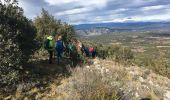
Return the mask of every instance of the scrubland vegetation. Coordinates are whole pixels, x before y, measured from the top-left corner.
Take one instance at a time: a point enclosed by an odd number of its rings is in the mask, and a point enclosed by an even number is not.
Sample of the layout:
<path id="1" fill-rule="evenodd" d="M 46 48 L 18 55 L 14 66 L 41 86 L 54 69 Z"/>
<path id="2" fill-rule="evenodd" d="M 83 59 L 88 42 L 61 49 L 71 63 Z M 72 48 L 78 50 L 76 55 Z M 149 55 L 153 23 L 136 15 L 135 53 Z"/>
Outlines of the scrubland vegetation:
<path id="1" fill-rule="evenodd" d="M 112 32 L 114 33 L 108 35 L 95 36 L 89 37 L 85 39 L 81 39 L 84 41 L 94 41 L 90 43 L 93 44 L 100 44 L 96 46 L 100 48 L 102 48 L 105 52 L 105 56 L 112 56 L 111 58 L 115 59 L 115 61 L 120 62 L 121 60 L 121 63 L 127 62 L 127 60 L 131 62 L 128 64 L 134 64 L 143 67 L 149 68 L 156 72 L 157 73 L 163 75 L 167 77 L 170 77 L 170 50 L 169 46 L 170 38 L 168 37 L 170 34 L 169 32 L 131 32 L 133 33 L 125 32 Z M 110 51 L 114 52 L 115 50 L 115 53 L 111 53 Z M 101 53 L 99 53 L 99 57 Z M 117 57 L 115 56 L 118 55 Z"/>
<path id="2" fill-rule="evenodd" d="M 16 90 L 18 84 L 23 83 L 21 82 L 33 81 L 37 79 L 35 78 L 39 78 L 36 74 L 36 72 L 31 70 L 35 70 L 30 68 L 34 62 L 32 62 L 36 54 L 40 57 L 38 58 L 42 57 L 47 58 L 47 52 L 44 52 L 43 47 L 43 42 L 46 36 L 52 34 L 50 35 L 55 35 L 55 34 L 59 35 L 62 34 L 64 38 L 62 39 L 65 41 L 66 45 L 70 39 L 73 39 L 74 35 L 74 30 L 72 26 L 62 22 L 59 20 L 57 20 L 45 10 L 43 8 L 41 15 L 36 17 L 33 21 L 27 18 L 22 14 L 24 13 L 23 9 L 18 6 L 18 2 L 14 0 L 8 0 L 10 1 L 5 1 L 5 3 L 0 3 L 0 48 L 0 79 L 1 93 L 7 94 Z M 40 71 L 38 74 L 41 75 Z M 37 59 L 35 62 L 38 61 Z"/>
<path id="3" fill-rule="evenodd" d="M 0 69 L 0 99 L 36 99 L 43 100 L 41 99 L 78 100 L 128 100 L 145 99 L 147 98 L 155 100 L 164 99 L 168 98 L 170 86 L 169 87 L 170 79 L 170 56 L 169 47 L 157 48 L 157 46 L 168 46 L 169 40 L 161 38 L 157 39 L 150 39 L 154 33 L 117 33 L 95 37 L 90 37 L 85 40 L 82 40 L 83 44 L 88 47 L 96 47 L 97 54 L 97 58 L 95 59 L 88 58 L 88 61 L 93 63 L 80 64 L 81 58 L 77 56 L 77 50 L 75 54 L 75 58 L 77 62 L 77 66 L 70 66 L 71 61 L 67 56 L 67 49 L 64 53 L 65 58 L 59 66 L 55 61 L 50 66 L 47 62 L 48 53 L 43 48 L 43 41 L 48 34 L 55 36 L 62 35 L 66 45 L 72 40 L 76 39 L 76 38 L 73 26 L 54 18 L 54 16 L 49 14 L 45 9 L 42 9 L 42 13 L 34 19 L 30 20 L 23 15 L 23 9 L 18 6 L 17 1 L 8 0 L 5 4 L 0 3 Z M 151 37 L 148 39 L 145 37 Z M 156 35 L 162 34 L 160 33 Z"/>

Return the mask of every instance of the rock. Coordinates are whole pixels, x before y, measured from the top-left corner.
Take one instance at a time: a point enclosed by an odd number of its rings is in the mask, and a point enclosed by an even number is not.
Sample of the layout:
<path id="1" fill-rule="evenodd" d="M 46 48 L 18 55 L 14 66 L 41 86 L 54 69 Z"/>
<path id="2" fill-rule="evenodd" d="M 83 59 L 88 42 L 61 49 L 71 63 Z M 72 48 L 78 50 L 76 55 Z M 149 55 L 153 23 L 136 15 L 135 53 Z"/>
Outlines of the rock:
<path id="1" fill-rule="evenodd" d="M 139 77 L 139 81 L 141 82 L 145 82 L 144 81 L 143 77 Z"/>
<path id="2" fill-rule="evenodd" d="M 85 67 L 89 69 L 90 67 L 91 66 L 87 66 Z"/>
<path id="3" fill-rule="evenodd" d="M 7 97 L 6 96 L 5 100 L 11 100 L 12 96 L 11 95 Z"/>
<path id="4" fill-rule="evenodd" d="M 109 69 L 106 69 L 106 73 L 110 72 L 109 71 Z"/>
<path id="5" fill-rule="evenodd" d="M 137 98 L 139 98 L 139 95 L 136 91 L 135 96 Z"/>
<path id="6" fill-rule="evenodd" d="M 167 91 L 164 96 L 165 97 L 164 100 L 170 100 L 170 91 Z"/>
<path id="7" fill-rule="evenodd" d="M 153 82 L 150 80 L 148 83 L 152 85 L 153 85 Z"/>

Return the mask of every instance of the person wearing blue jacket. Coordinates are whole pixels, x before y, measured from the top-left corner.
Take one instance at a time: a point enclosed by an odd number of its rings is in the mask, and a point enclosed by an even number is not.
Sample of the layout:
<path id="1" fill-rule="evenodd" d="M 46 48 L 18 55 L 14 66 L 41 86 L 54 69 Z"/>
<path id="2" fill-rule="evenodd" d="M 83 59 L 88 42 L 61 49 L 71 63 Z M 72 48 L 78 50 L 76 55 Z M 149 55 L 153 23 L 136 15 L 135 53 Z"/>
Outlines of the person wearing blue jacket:
<path id="1" fill-rule="evenodd" d="M 56 40 L 56 44 L 57 58 L 57 62 L 59 65 L 61 58 L 62 60 L 62 56 L 64 49 L 65 45 L 64 47 L 64 42 L 62 40 L 61 36 L 59 36 L 57 42 Z"/>

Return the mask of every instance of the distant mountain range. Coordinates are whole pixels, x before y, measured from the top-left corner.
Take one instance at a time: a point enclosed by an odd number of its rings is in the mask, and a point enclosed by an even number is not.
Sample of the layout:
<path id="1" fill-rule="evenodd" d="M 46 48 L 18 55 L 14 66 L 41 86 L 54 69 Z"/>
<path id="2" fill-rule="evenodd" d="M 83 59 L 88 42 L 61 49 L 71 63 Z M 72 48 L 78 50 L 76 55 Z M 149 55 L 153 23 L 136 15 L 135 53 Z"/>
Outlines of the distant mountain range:
<path id="1" fill-rule="evenodd" d="M 105 23 L 89 24 L 85 24 L 75 25 L 74 27 L 76 31 L 77 35 L 82 36 L 88 36 L 97 35 L 106 34 L 117 31 L 119 32 L 126 31 L 170 31 L 170 22 L 130 22 L 128 23 Z"/>
<path id="2" fill-rule="evenodd" d="M 165 26 L 169 28 L 167 29 L 170 29 L 170 22 L 131 22 L 127 23 L 102 23 L 90 24 L 86 24 L 74 25 L 75 29 L 82 29 L 80 30 L 85 29 L 90 29 L 103 27 L 107 28 L 111 28 L 126 29 L 144 29 L 159 28 L 165 28 Z"/>

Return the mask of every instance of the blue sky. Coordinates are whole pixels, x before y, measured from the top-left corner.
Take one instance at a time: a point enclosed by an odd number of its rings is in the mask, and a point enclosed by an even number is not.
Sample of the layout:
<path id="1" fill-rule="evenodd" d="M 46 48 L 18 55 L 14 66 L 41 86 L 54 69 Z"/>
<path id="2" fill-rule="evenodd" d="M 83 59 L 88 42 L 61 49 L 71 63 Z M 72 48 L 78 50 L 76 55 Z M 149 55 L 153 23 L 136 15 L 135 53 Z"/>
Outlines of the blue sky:
<path id="1" fill-rule="evenodd" d="M 32 19 L 38 15 L 40 14 L 42 8 L 44 8 L 50 12 L 54 16 L 58 19 L 60 19 L 71 24 L 93 23 L 112 22 L 123 22 L 150 21 L 170 21 L 170 0 L 19 0 L 19 6 L 20 6 L 24 9 L 25 13 L 26 16 Z"/>

